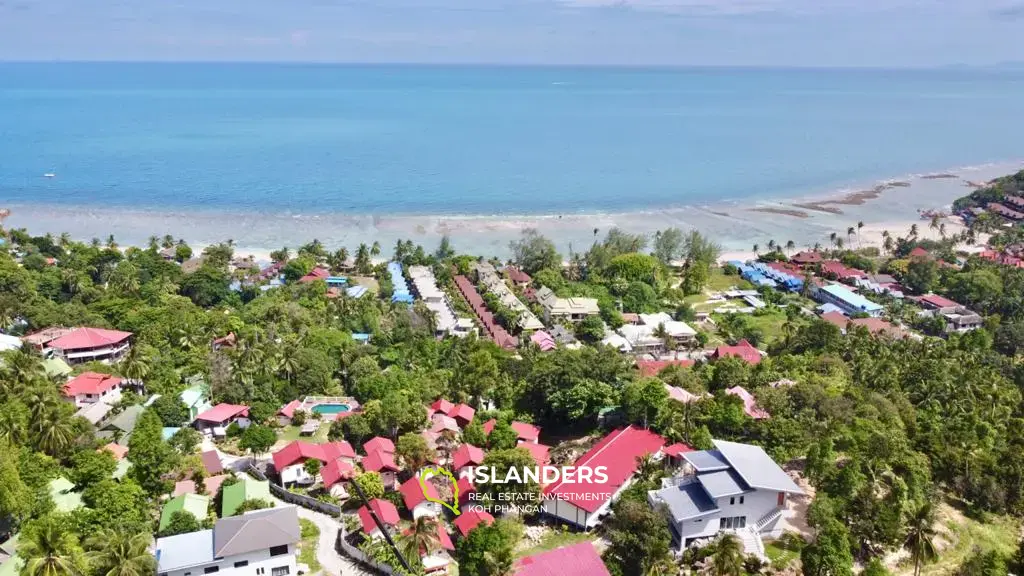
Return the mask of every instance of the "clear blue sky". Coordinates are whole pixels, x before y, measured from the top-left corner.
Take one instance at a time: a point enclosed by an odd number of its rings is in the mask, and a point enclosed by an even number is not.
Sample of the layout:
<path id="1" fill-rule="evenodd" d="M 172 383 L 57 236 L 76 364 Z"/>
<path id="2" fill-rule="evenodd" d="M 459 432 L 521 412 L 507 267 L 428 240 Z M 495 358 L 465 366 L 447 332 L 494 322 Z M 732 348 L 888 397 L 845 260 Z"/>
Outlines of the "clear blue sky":
<path id="1" fill-rule="evenodd" d="M 555 64 L 849 66 L 938 66 L 954 64 L 984 65 L 1024 61 L 1024 0 L 0 0 L 0 60 L 153 60 L 532 63 Z"/>

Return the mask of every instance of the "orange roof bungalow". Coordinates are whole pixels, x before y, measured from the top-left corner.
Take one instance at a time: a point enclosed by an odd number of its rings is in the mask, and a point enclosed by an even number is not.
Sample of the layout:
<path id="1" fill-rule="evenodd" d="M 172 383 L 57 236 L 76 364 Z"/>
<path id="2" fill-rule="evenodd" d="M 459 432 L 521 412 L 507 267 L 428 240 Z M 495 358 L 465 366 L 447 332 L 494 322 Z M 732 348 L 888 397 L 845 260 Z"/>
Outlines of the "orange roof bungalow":
<path id="1" fill-rule="evenodd" d="M 97 452 L 107 451 L 111 453 L 115 460 L 119 461 L 125 458 L 129 450 L 128 446 L 122 446 L 112 442 L 97 449 Z"/>
<path id="2" fill-rule="evenodd" d="M 637 360 L 636 365 L 642 377 L 646 377 L 657 376 L 661 371 L 670 366 L 691 367 L 695 365 L 695 361 L 690 359 L 678 359 L 674 360 Z"/>
<path id="3" fill-rule="evenodd" d="M 279 425 L 284 426 L 291 424 L 293 418 L 296 410 L 298 410 L 302 405 L 302 401 L 298 400 L 294 400 L 282 406 L 276 414 Z"/>
<path id="4" fill-rule="evenodd" d="M 453 523 L 463 537 L 468 536 L 470 532 L 476 528 L 482 523 L 490 526 L 494 521 L 494 517 L 487 512 L 479 509 L 474 508 L 464 512 L 456 517 Z"/>

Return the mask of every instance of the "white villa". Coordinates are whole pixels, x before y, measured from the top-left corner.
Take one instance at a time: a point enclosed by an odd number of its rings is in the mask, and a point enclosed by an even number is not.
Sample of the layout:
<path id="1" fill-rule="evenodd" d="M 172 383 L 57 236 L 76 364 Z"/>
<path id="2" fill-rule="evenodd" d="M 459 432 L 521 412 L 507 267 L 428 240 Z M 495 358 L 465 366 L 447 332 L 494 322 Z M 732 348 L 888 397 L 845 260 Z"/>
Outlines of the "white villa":
<path id="1" fill-rule="evenodd" d="M 680 552 L 697 540 L 711 538 L 724 531 L 735 533 L 743 541 L 746 551 L 764 557 L 762 536 L 780 536 L 782 529 L 781 519 L 786 506 L 787 496 L 804 494 L 799 487 L 760 447 L 714 439 L 715 450 L 682 453 L 685 463 L 682 475 L 663 480 L 663 489 L 648 492 L 648 500 L 653 505 L 665 504 L 670 514 L 673 538 Z"/>
<path id="2" fill-rule="evenodd" d="M 600 313 L 597 299 L 573 297 L 569 298 L 558 298 L 549 287 L 541 287 L 535 295 L 544 310 L 545 319 L 546 323 L 562 319 L 574 322 L 579 322 L 589 316 L 594 316 Z"/>
<path id="3" fill-rule="evenodd" d="M 434 312 L 436 333 L 440 336 L 449 335 L 463 337 L 473 331 L 474 326 L 472 320 L 468 318 L 458 317 L 445 292 L 438 287 L 436 279 L 431 268 L 424 266 L 409 266 L 408 273 L 416 292 L 427 308 Z"/>

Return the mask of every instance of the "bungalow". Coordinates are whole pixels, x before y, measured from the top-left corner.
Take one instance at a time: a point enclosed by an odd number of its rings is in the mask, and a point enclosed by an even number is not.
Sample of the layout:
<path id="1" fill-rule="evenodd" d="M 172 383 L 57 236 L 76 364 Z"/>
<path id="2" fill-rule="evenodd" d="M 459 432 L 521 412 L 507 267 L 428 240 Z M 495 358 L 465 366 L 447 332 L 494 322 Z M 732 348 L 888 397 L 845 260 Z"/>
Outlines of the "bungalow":
<path id="1" fill-rule="evenodd" d="M 689 445 L 684 443 L 675 443 L 663 449 L 663 452 L 666 458 L 667 463 L 670 468 L 676 468 L 682 466 L 684 462 L 683 457 L 684 454 L 695 451 L 696 450 Z"/>
<path id="2" fill-rule="evenodd" d="M 814 251 L 802 251 L 790 257 L 790 262 L 799 266 L 808 266 L 815 265 L 822 262 L 823 260 L 821 253 Z"/>
<path id="3" fill-rule="evenodd" d="M 460 507 L 464 507 L 472 500 L 470 495 L 477 493 L 477 489 L 473 484 L 470 478 L 466 477 L 462 477 L 457 480 L 458 496 Z"/>
<path id="4" fill-rule="evenodd" d="M 72 401 L 77 408 L 100 402 L 108 404 L 114 404 L 120 399 L 122 379 L 114 376 L 92 372 L 85 372 L 72 379 L 63 386 L 62 390 L 64 397 Z"/>
<path id="5" fill-rule="evenodd" d="M 211 349 L 215 352 L 225 348 L 234 348 L 236 344 L 236 336 L 234 332 L 230 332 L 226 335 L 215 339 L 211 342 Z"/>
<path id="6" fill-rule="evenodd" d="M 98 328 L 83 327 L 72 330 L 56 338 L 45 342 L 45 347 L 54 351 L 56 355 L 72 365 L 95 361 L 107 363 L 120 360 L 129 350 L 132 333 Z"/>
<path id="7" fill-rule="evenodd" d="M 874 317 L 880 316 L 884 308 L 877 304 L 839 284 L 829 284 L 814 289 L 814 296 L 820 303 L 832 303 L 848 315 L 863 314 Z"/>
<path id="8" fill-rule="evenodd" d="M 253 511 L 242 515 L 218 520 L 212 529 L 157 539 L 155 547 L 157 564 L 156 573 L 160 576 L 187 576 L 216 573 L 228 576 L 285 576 L 297 574 L 297 554 L 301 533 L 296 509 L 293 505 Z"/>
<path id="9" fill-rule="evenodd" d="M 364 470 L 368 472 L 376 472 L 380 474 L 385 490 L 394 490 L 397 480 L 397 475 L 400 470 L 394 459 L 394 453 L 383 450 L 375 450 L 370 452 L 362 459 L 361 464 Z"/>
<path id="10" fill-rule="evenodd" d="M 159 523 L 158 531 L 163 531 L 170 524 L 172 517 L 175 512 L 182 511 L 189 513 L 198 521 L 203 522 L 207 517 L 210 500 L 209 496 L 190 493 L 185 493 L 172 498 L 163 506 Z"/>
<path id="11" fill-rule="evenodd" d="M 517 440 L 533 443 L 537 443 L 539 439 L 540 429 L 539 427 L 524 422 L 514 421 L 510 423 L 510 427 L 517 432 Z M 490 435 L 497 422 L 493 418 L 484 423 L 482 427 L 486 434 Z"/>
<path id="12" fill-rule="evenodd" d="M 457 434 L 460 432 L 460 428 L 456 420 L 453 418 L 441 413 L 436 413 L 431 416 L 432 425 L 430 429 L 431 432 L 440 433 L 445 431 L 449 431 Z"/>
<path id="13" fill-rule="evenodd" d="M 939 315 L 943 317 L 946 322 L 946 333 L 957 332 L 961 333 L 976 329 L 982 326 L 984 321 L 982 317 L 961 304 L 939 295 L 931 294 L 919 298 L 918 303 L 927 310 L 926 314 L 933 316 Z"/>
<path id="14" fill-rule="evenodd" d="M 357 515 L 360 521 L 363 532 L 368 536 L 372 538 L 379 538 L 383 536 L 377 521 L 375 521 L 374 517 L 385 526 L 395 527 L 400 523 L 400 518 L 397 510 L 394 504 L 386 500 L 377 498 L 370 501 L 368 506 L 363 506 L 358 510 Z"/>
<path id="15" fill-rule="evenodd" d="M 567 320 L 571 322 L 578 322 L 590 316 L 597 316 L 600 312 L 597 299 L 576 297 L 564 298 L 558 298 L 550 288 L 542 287 L 537 292 L 536 297 L 544 311 L 545 322 L 550 323 L 556 320 Z"/>
<path id="16" fill-rule="evenodd" d="M 484 452 L 481 448 L 468 444 L 464 443 L 457 448 L 452 456 L 452 471 L 456 477 L 472 475 L 472 469 L 483 464 L 485 456 Z"/>
<path id="17" fill-rule="evenodd" d="M 263 500 L 272 501 L 269 481 L 259 481 L 246 477 L 241 477 L 238 481 L 223 488 L 221 496 L 221 518 L 232 517 L 246 500 Z"/>
<path id="18" fill-rule="evenodd" d="M 378 451 L 382 451 L 394 454 L 395 450 L 394 442 L 387 438 L 378 436 L 364 443 L 363 448 L 365 453 L 368 455 L 373 452 Z"/>
<path id="19" fill-rule="evenodd" d="M 658 456 L 666 441 L 662 437 L 652 432 L 631 426 L 611 432 L 574 463 L 575 467 L 587 467 L 594 469 L 603 465 L 606 469 L 607 482 L 601 483 L 590 481 L 579 481 L 572 483 L 559 481 L 545 488 L 544 513 L 584 529 L 591 529 L 599 524 L 611 505 L 631 482 L 638 466 L 638 459 L 645 455 Z"/>
<path id="20" fill-rule="evenodd" d="M 742 339 L 735 345 L 730 346 L 726 345 L 718 346 L 710 357 L 717 360 L 725 357 L 737 357 L 751 365 L 756 365 L 762 360 L 762 354 L 758 349 L 749 343 L 746 339 Z"/>
<path id="21" fill-rule="evenodd" d="M 528 286 L 532 283 L 532 279 L 529 275 L 513 265 L 505 266 L 505 272 L 509 280 L 516 286 L 522 288 Z"/>
<path id="22" fill-rule="evenodd" d="M 474 266 L 480 284 L 506 307 L 518 314 L 518 325 L 523 330 L 529 331 L 542 329 L 544 325 L 527 306 L 522 303 L 498 274 L 493 265 L 487 262 L 477 262 Z"/>
<path id="23" fill-rule="evenodd" d="M 354 478 L 356 472 L 354 466 L 344 459 L 337 459 L 322 467 L 320 473 L 324 489 L 333 497 L 346 500 L 349 496 L 345 483 Z"/>
<path id="24" fill-rule="evenodd" d="M 406 507 L 411 513 L 414 520 L 424 516 L 436 518 L 441 515 L 441 504 L 428 500 L 427 496 L 440 501 L 440 496 L 434 484 L 428 480 L 421 485 L 419 476 L 414 476 L 402 484 L 399 489 Z"/>
<path id="25" fill-rule="evenodd" d="M 107 451 L 113 456 L 116 461 L 120 461 L 125 458 L 129 450 L 127 446 L 122 446 L 115 443 L 109 443 L 97 449 L 97 452 Z"/>
<path id="26" fill-rule="evenodd" d="M 282 406 L 276 414 L 279 425 L 283 427 L 291 424 L 296 410 L 302 406 L 302 401 L 298 400 L 294 400 Z"/>
<path id="27" fill-rule="evenodd" d="M 310 283 L 318 280 L 322 280 L 326 281 L 331 275 L 327 269 L 319 267 L 317 267 L 299 279 L 299 283 Z"/>
<path id="28" fill-rule="evenodd" d="M 838 261 L 832 260 L 821 263 L 821 274 L 827 278 L 850 282 L 860 279 L 866 279 L 869 275 L 865 272 L 855 268 L 850 268 Z"/>
<path id="29" fill-rule="evenodd" d="M 428 555 L 426 549 L 420 549 L 421 562 L 423 569 L 426 574 L 448 574 L 447 567 L 452 563 L 451 553 L 455 551 L 454 545 L 442 522 L 438 521 L 434 523 L 437 535 L 438 542 L 440 549 Z M 409 536 L 412 532 L 412 527 L 403 532 L 403 536 Z"/>
<path id="30" fill-rule="evenodd" d="M 591 542 L 586 541 L 540 553 L 517 560 L 512 576 L 612 576 Z"/>
<path id="31" fill-rule="evenodd" d="M 456 275 L 454 279 L 456 286 L 474 312 L 486 333 L 498 346 L 508 349 L 515 349 L 518 345 L 518 340 L 514 337 L 502 326 L 495 319 L 492 311 L 488 309 L 482 297 L 469 279 L 463 275 Z"/>
<path id="32" fill-rule="evenodd" d="M 201 453 L 201 460 L 207 473 L 211 475 L 221 474 L 224 470 L 223 464 L 217 451 L 215 450 L 209 450 Z"/>
<path id="33" fill-rule="evenodd" d="M 520 439 L 517 444 L 517 448 L 521 448 L 527 450 L 534 460 L 538 467 L 543 467 L 550 463 L 550 447 L 545 445 L 534 442 L 527 442 Z"/>
<path id="34" fill-rule="evenodd" d="M 486 511 L 477 508 L 473 508 L 464 512 L 454 519 L 453 523 L 463 537 L 467 537 L 471 531 L 483 523 L 490 526 L 494 521 L 494 517 Z"/>
<path id="35" fill-rule="evenodd" d="M 838 327 L 844 335 L 850 326 L 857 327 L 864 327 L 873 335 L 884 335 L 896 338 L 901 338 L 905 335 L 901 329 L 882 319 L 878 318 L 859 318 L 851 319 L 839 312 L 832 311 L 822 314 L 820 318 Z"/>
<path id="36" fill-rule="evenodd" d="M 203 479 L 203 487 L 205 495 L 216 495 L 224 481 L 230 477 L 225 474 L 217 474 L 219 475 L 209 476 Z M 192 480 L 183 480 L 175 483 L 174 489 L 172 493 L 172 497 L 176 497 L 185 494 L 196 494 L 196 483 Z"/>
<path id="37" fill-rule="evenodd" d="M 240 428 L 247 428 L 250 424 L 248 406 L 222 403 L 197 415 L 193 423 L 194 427 L 202 433 L 215 436 L 225 436 L 227 427 L 236 422 Z"/>
<path id="38" fill-rule="evenodd" d="M 179 393 L 179 398 L 186 406 L 189 412 L 188 421 L 191 422 L 201 413 L 209 410 L 212 406 L 209 400 L 209 393 L 206 384 L 200 379 L 196 379 L 191 381 L 198 382 Z"/>
<path id="39" fill-rule="evenodd" d="M 639 314 L 639 318 L 642 324 L 653 329 L 663 328 L 668 335 L 676 341 L 677 346 L 683 346 L 692 343 L 696 337 L 696 331 L 685 322 L 675 320 L 671 316 L 664 312 L 660 312 L 655 314 Z"/>
<path id="40" fill-rule="evenodd" d="M 475 414 L 475 409 L 468 405 L 463 403 L 460 403 L 452 407 L 447 414 L 450 417 L 454 418 L 461 427 L 465 427 L 472 421 Z"/>
<path id="41" fill-rule="evenodd" d="M 430 409 L 432 413 L 441 413 L 447 415 L 452 409 L 455 405 L 451 402 L 443 398 L 439 398 L 430 405 Z"/>
<path id="42" fill-rule="evenodd" d="M 757 420 L 770 418 L 770 414 L 758 406 L 756 400 L 752 394 L 744 388 L 740 386 L 736 386 L 724 390 L 726 394 L 738 397 L 742 400 L 744 408 L 744 412 L 748 417 Z"/>
<path id="43" fill-rule="evenodd" d="M 305 465 L 308 460 L 318 460 L 323 466 L 338 459 L 344 459 L 350 464 L 354 463 L 356 454 L 348 442 L 343 441 L 318 444 L 297 440 L 290 443 L 272 455 L 273 464 L 283 486 L 287 486 L 291 484 L 303 484 L 308 485 L 316 482 L 316 478 L 307 471 Z"/>
<path id="44" fill-rule="evenodd" d="M 683 404 L 689 404 L 711 396 L 706 393 L 698 395 L 690 393 L 690 392 L 682 388 L 672 386 L 668 384 L 664 384 L 666 390 L 670 399 L 674 400 Z"/>
<path id="45" fill-rule="evenodd" d="M 539 330 L 530 336 L 531 342 L 539 348 L 543 352 L 554 350 L 556 347 L 556 343 L 553 337 L 543 330 Z"/>
<path id="46" fill-rule="evenodd" d="M 670 366 L 691 367 L 695 365 L 695 361 L 690 359 L 677 359 L 673 360 L 637 360 L 636 365 L 642 377 L 646 377 L 657 376 L 661 371 Z"/>
<path id="47" fill-rule="evenodd" d="M 781 516 L 786 506 L 787 495 L 799 495 L 804 493 L 792 480 L 760 447 L 714 439 L 715 449 L 681 454 L 689 465 L 681 476 L 663 480 L 663 488 L 648 492 L 648 499 L 652 506 L 665 505 L 668 509 L 673 538 L 680 552 L 696 540 L 714 537 L 723 530 L 758 540 L 763 535 L 779 536 L 782 530 Z"/>
<path id="48" fill-rule="evenodd" d="M 136 425 L 138 419 L 144 409 L 142 405 L 133 405 L 126 408 L 110 421 L 102 425 L 96 435 L 98 438 L 115 438 L 117 443 L 123 445 L 127 445 L 130 437 Z"/>

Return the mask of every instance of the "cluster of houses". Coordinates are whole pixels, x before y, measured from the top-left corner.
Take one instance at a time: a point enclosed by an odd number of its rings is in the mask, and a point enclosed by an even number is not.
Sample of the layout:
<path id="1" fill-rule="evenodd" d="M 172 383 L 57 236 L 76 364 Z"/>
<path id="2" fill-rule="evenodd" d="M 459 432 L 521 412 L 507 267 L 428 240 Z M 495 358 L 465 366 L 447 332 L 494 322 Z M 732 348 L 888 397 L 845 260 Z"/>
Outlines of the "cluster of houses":
<path id="1" fill-rule="evenodd" d="M 471 333 L 475 330 L 472 320 L 468 318 L 458 317 L 446 293 L 439 288 L 431 268 L 424 266 L 410 266 L 408 271 L 417 295 L 434 315 L 436 335 L 441 336 L 449 335 L 463 337 Z"/>

